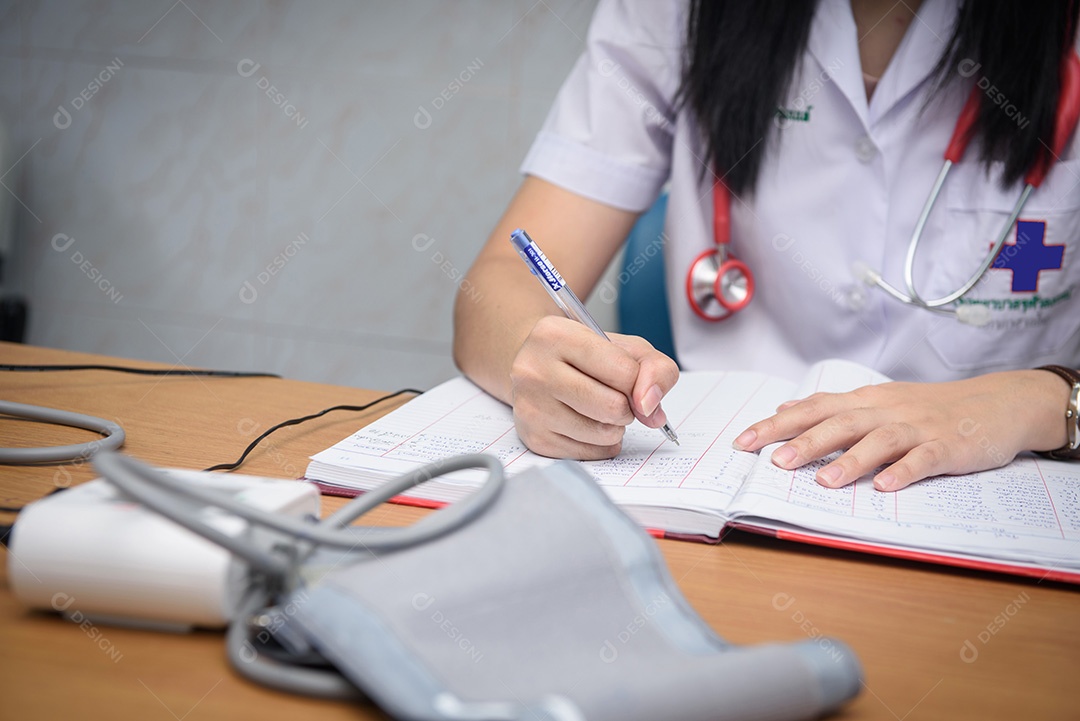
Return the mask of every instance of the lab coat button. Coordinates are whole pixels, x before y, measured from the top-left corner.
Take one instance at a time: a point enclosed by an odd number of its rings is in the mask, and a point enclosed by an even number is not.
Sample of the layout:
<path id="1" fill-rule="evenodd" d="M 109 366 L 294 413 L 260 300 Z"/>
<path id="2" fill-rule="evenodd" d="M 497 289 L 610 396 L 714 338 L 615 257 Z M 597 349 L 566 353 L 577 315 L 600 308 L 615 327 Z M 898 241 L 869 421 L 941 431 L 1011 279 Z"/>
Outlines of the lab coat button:
<path id="1" fill-rule="evenodd" d="M 841 303 L 849 310 L 855 312 L 861 312 L 866 308 L 868 299 L 865 285 L 858 283 L 844 286 L 841 290 Z"/>
<path id="2" fill-rule="evenodd" d="M 877 148 L 871 139 L 867 136 L 862 136 L 855 142 L 855 150 L 856 156 L 861 163 L 869 163 L 875 156 L 877 152 Z"/>

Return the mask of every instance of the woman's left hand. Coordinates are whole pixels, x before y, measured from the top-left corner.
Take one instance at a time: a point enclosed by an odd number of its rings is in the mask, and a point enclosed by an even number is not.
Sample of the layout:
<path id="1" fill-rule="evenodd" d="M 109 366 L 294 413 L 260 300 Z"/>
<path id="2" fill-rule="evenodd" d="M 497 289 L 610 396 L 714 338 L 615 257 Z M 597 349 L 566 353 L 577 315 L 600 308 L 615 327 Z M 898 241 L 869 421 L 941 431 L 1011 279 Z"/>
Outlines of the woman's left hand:
<path id="1" fill-rule="evenodd" d="M 821 485 L 834 488 L 846 485 L 881 466 L 886 465 L 874 478 L 874 487 L 882 491 L 896 491 L 931 475 L 968 473 L 1007 465 L 1019 452 L 1051 450 L 1066 443 L 1064 416 L 1069 391 L 1062 379 L 1046 370 L 1024 370 L 989 374 L 960 381 L 937 383 L 896 382 L 863 387 L 849 393 L 820 393 L 781 405 L 776 414 L 749 427 L 735 440 L 735 448 L 752 452 L 781 440 L 789 440 L 772 453 L 771 461 L 780 468 L 793 469 L 842 449 L 840 456 L 817 471 L 816 479 Z"/>

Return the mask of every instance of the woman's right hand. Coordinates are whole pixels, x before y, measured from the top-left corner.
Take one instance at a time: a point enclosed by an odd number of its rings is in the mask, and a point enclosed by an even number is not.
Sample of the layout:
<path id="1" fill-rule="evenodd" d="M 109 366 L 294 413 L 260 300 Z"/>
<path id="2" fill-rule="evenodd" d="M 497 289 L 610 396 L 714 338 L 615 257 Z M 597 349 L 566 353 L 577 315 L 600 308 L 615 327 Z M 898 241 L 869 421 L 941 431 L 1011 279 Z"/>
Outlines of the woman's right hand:
<path id="1" fill-rule="evenodd" d="M 612 458 L 619 453 L 625 429 L 636 418 L 650 428 L 659 428 L 668 421 L 659 403 L 677 381 L 679 372 L 675 363 L 640 337 L 610 333 L 610 343 L 576 321 L 548 315 L 537 322 L 517 352 L 510 371 L 512 402 L 517 432 L 530 450 L 543 456 L 589 460 Z"/>
<path id="2" fill-rule="evenodd" d="M 603 204 L 533 176 L 527 176 L 459 287 L 454 310 L 454 359 L 459 369 L 483 390 L 513 407 L 518 434 L 532 451 L 547 456 L 580 459 L 610 458 L 619 452 L 625 427 L 637 416 L 649 426 L 660 427 L 666 421 L 658 403 L 679 377 L 676 364 L 640 338 L 611 334 L 611 343 L 581 324 L 565 318 L 519 256 L 509 238 L 515 228 L 526 228 L 580 298 L 588 298 L 631 231 L 639 213 Z"/>

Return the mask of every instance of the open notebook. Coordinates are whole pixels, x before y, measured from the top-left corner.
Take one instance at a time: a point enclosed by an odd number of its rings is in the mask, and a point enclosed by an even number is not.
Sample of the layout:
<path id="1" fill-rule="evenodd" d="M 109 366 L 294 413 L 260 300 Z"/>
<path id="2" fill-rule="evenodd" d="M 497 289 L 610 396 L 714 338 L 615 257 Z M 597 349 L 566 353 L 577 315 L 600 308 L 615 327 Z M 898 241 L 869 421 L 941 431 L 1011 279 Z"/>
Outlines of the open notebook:
<path id="1" fill-rule="evenodd" d="M 733 450 L 731 441 L 748 425 L 771 414 L 781 402 L 819 391 L 843 391 L 889 379 L 852 362 L 831 360 L 812 366 L 801 385 L 755 372 L 685 372 L 662 403 L 682 446 L 667 442 L 659 431 L 635 423 L 627 430 L 621 455 L 611 460 L 582 463 L 614 501 L 641 524 L 670 536 L 716 541 L 726 528 L 738 528 L 795 540 L 889 555 L 1080 583 L 1080 465 L 1023 456 L 1004 468 L 974 474 L 930 479 L 894 493 L 876 492 L 868 476 L 842 489 L 827 489 L 815 483 L 814 474 L 823 461 L 790 472 L 770 464 L 771 446 L 757 454 Z M 510 409 L 462 377 L 440 385 L 312 458 L 305 475 L 331 493 L 356 494 L 423 464 L 452 455 L 479 452 L 497 455 L 511 476 L 527 468 L 553 462 L 527 451 L 515 432 Z M 408 498 L 423 505 L 454 501 L 469 493 L 481 479 L 479 472 L 467 471 L 415 487 Z"/>

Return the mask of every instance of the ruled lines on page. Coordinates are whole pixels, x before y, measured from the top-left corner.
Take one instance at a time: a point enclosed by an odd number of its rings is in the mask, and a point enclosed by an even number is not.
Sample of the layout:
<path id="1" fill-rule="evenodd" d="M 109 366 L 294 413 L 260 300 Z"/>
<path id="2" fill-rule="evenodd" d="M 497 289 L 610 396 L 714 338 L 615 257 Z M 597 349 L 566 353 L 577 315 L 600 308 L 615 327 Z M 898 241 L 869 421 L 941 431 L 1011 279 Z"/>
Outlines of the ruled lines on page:
<path id="1" fill-rule="evenodd" d="M 758 457 L 731 448 L 732 439 L 748 425 L 772 412 L 794 390 L 794 384 L 755 373 L 685 373 L 663 402 L 670 422 L 680 435 L 681 447 L 663 440 L 652 430 L 636 422 L 626 429 L 622 451 L 616 458 L 582 464 L 618 500 L 637 497 L 637 491 L 646 491 L 656 506 L 666 497 L 672 505 L 704 505 L 721 508 L 736 492 Z M 308 477 L 369 488 L 371 478 L 384 479 L 438 459 L 463 453 L 490 453 L 501 460 L 511 475 L 552 461 L 528 451 L 515 431 L 511 409 L 461 377 L 441 385 L 313 457 Z M 479 473 L 461 472 L 447 480 L 471 485 L 483 478 Z"/>
<path id="2" fill-rule="evenodd" d="M 773 446 L 761 451 L 761 460 L 730 509 L 741 517 L 770 519 L 802 528 L 860 540 L 991 556 L 1010 560 L 1050 562 L 1080 568 L 1080 466 L 1024 456 L 1003 467 L 977 473 L 925 479 L 897 492 L 879 492 L 872 486 L 872 473 L 841 489 L 825 488 L 816 482 L 815 473 L 839 453 L 792 471 L 781 469 L 768 462 Z M 819 390 L 834 390 L 839 379 L 828 368 L 818 382 Z"/>

